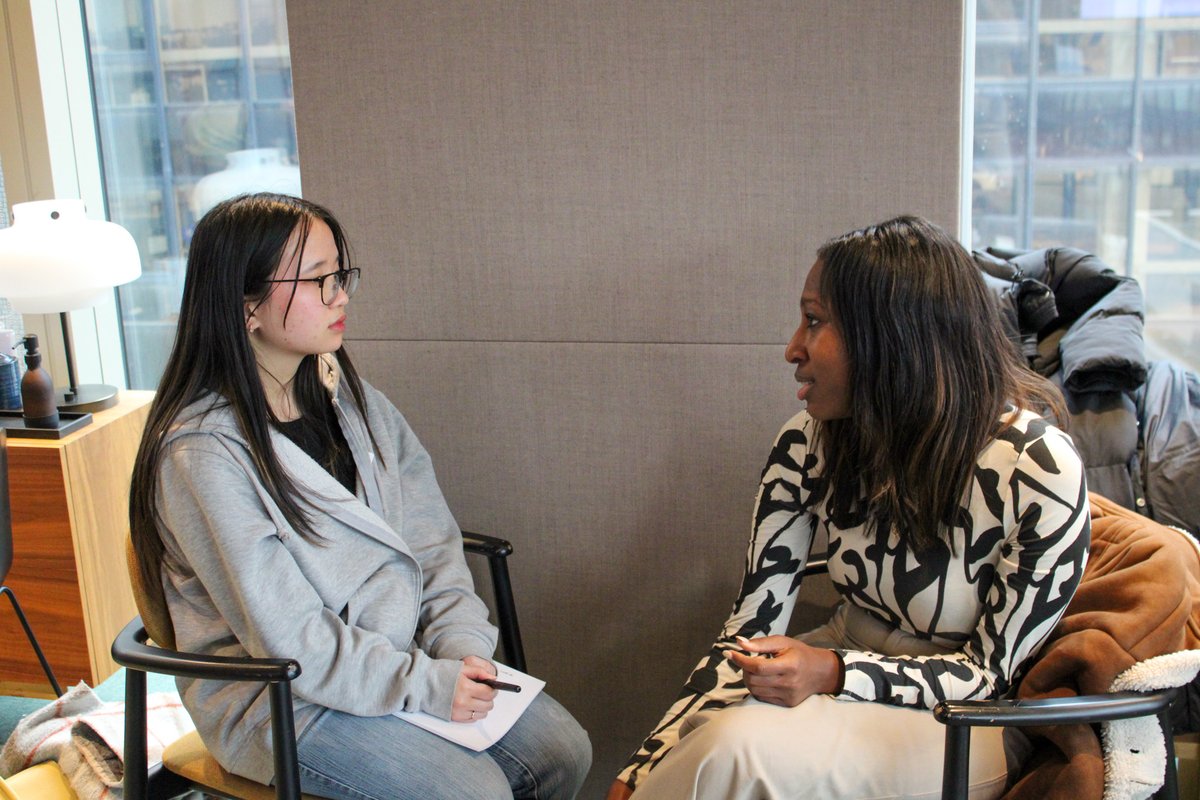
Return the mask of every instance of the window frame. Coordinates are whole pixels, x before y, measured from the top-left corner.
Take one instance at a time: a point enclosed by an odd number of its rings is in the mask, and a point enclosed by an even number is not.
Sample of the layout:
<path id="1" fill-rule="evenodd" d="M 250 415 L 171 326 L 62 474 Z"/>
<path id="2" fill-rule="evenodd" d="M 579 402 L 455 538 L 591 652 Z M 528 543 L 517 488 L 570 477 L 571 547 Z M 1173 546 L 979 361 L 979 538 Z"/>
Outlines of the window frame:
<path id="1" fill-rule="evenodd" d="M 91 219 L 108 220 L 104 193 L 82 4 L 79 0 L 0 0 L 0 160 L 8 204 L 58 198 L 81 198 Z M 128 386 L 116 290 L 94 308 L 70 312 L 72 343 L 78 382 Z M 67 367 L 59 314 L 22 315 L 26 333 L 37 334 L 50 371 L 58 385 L 66 386 Z"/>

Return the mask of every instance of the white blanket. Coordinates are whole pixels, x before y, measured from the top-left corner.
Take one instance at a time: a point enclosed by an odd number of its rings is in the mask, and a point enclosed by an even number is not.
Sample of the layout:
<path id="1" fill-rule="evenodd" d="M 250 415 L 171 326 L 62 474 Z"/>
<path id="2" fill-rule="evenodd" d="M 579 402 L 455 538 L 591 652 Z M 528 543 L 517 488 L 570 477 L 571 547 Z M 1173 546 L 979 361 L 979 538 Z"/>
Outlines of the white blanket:
<path id="1" fill-rule="evenodd" d="M 1142 800 L 1149 797 L 1163 785 L 1166 762 L 1165 740 L 1158 719 L 1152 716 L 1101 723 L 1101 735 L 1105 764 L 1105 785 L 1104 800 Z M 1109 691 L 1152 691 L 1181 686 L 1192 681 L 1200 670 L 1200 650 L 1185 650 L 1144 660 L 1129 668 L 1116 677 Z"/>
<path id="2" fill-rule="evenodd" d="M 22 718 L 0 752 L 0 775 L 7 777 L 42 761 L 56 760 L 81 800 L 120 797 L 123 775 L 124 703 L 106 703 L 100 700 L 86 683 L 81 682 L 67 691 L 62 697 Z M 152 764 L 160 760 L 165 746 L 195 728 L 175 692 L 164 692 L 147 695 L 147 759 Z"/>

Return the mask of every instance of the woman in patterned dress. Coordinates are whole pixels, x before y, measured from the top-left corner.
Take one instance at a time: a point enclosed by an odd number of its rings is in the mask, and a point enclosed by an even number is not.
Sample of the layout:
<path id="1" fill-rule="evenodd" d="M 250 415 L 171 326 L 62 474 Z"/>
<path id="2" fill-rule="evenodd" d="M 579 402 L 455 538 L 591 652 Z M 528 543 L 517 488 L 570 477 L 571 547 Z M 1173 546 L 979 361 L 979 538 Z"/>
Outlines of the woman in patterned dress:
<path id="1" fill-rule="evenodd" d="M 939 796 L 944 732 L 929 711 L 940 700 L 1008 696 L 1064 611 L 1083 573 L 1090 531 L 1083 465 L 1069 437 L 1042 416 L 1047 411 L 1064 420 L 1058 391 L 1023 366 L 1004 333 L 996 310 L 967 251 L 939 228 L 920 218 L 901 217 L 834 238 L 821 247 L 801 295 L 801 321 L 786 350 L 806 407 L 783 427 L 762 474 L 741 590 L 719 637 L 691 674 L 680 695 L 613 783 L 608 800 L 698 798 L 887 798 Z M 827 539 L 830 577 L 842 598 L 828 623 L 797 638 L 788 637 L 787 627 L 812 542 Z M 988 727 L 971 737 L 972 798 L 996 798 L 1024 754 L 1023 736 Z"/>

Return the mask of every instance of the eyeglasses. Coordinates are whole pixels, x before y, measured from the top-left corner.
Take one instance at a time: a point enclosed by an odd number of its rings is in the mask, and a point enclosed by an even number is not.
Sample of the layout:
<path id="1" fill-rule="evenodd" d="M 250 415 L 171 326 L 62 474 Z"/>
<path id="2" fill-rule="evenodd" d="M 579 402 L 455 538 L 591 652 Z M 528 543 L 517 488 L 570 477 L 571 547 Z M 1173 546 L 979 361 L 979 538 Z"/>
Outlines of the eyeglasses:
<path id="1" fill-rule="evenodd" d="M 322 302 L 326 305 L 331 305 L 335 300 L 339 290 L 344 290 L 348 298 L 353 296 L 359 284 L 361 270 L 357 268 L 336 271 L 312 278 L 273 279 L 264 282 L 271 283 L 316 283 L 320 288 Z"/>

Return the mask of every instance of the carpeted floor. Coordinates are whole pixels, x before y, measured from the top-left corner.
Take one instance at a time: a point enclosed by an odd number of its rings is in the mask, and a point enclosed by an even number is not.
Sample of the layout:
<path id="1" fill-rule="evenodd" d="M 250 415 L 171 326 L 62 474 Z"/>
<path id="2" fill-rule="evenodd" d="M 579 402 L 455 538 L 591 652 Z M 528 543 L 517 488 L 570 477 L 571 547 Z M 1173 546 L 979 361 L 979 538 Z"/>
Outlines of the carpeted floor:
<path id="1" fill-rule="evenodd" d="M 22 717 L 46 704 L 50 700 L 19 697 L 0 696 L 0 744 L 6 741 L 14 728 Z M 100 699 L 107 702 L 124 701 L 124 669 L 121 669 L 94 689 Z M 175 691 L 174 678 L 165 675 L 147 674 L 147 692 Z"/>

